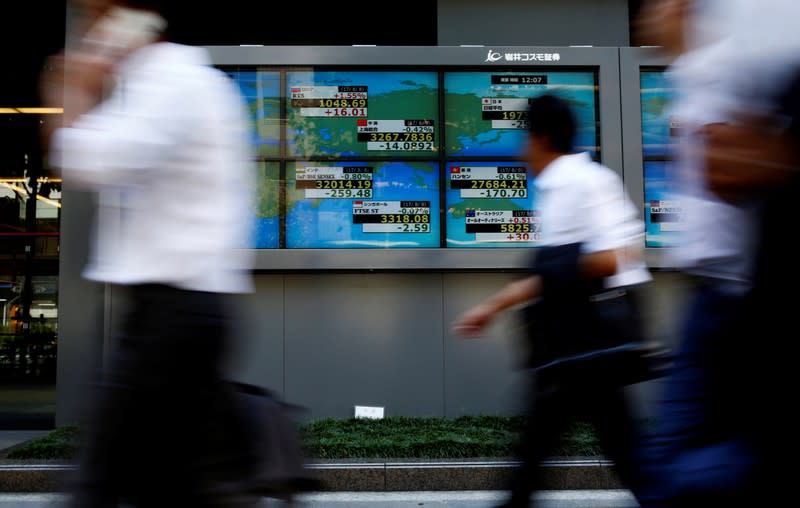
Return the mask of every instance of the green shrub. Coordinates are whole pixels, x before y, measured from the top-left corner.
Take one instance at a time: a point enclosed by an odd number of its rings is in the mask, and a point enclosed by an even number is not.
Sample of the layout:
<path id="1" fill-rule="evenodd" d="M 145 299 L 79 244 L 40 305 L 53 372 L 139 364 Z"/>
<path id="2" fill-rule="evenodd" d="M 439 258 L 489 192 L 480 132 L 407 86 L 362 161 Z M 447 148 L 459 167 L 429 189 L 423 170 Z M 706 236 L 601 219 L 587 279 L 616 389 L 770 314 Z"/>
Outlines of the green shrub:
<path id="1" fill-rule="evenodd" d="M 5 455 L 9 459 L 21 460 L 36 459 L 46 460 L 51 459 L 72 459 L 77 456 L 79 439 L 79 430 L 77 426 L 65 426 L 57 429 L 40 438 L 28 442 L 18 447 L 13 448 Z"/>
<path id="2" fill-rule="evenodd" d="M 483 457 L 507 457 L 513 455 L 513 450 L 521 420 L 517 418 L 486 417 L 463 417 L 455 419 L 394 417 L 380 420 L 348 419 L 344 420 L 324 419 L 301 427 L 301 435 L 308 456 L 316 458 L 420 458 L 437 459 Z"/>
<path id="3" fill-rule="evenodd" d="M 299 429 L 307 457 L 317 459 L 455 459 L 478 458 L 510 458 L 514 456 L 519 434 L 525 422 L 523 417 L 466 416 L 454 419 L 432 418 L 393 417 L 380 420 L 358 419 L 324 419 L 301 425 Z M 78 450 L 79 431 L 77 426 L 66 426 L 11 450 L 6 457 L 10 459 L 75 459 Z M 598 456 L 602 453 L 592 426 L 585 423 L 576 423 L 566 430 L 552 456 Z"/>

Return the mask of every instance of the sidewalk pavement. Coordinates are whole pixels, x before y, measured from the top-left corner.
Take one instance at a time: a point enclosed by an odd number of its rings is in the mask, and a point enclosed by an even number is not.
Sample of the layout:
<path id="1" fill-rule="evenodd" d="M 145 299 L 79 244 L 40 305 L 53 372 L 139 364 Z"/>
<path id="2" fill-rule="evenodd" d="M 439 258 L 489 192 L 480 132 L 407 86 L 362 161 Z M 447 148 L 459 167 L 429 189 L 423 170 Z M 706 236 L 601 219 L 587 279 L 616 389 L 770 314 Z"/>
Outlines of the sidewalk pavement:
<path id="1" fill-rule="evenodd" d="M 0 432 L 0 453 L 7 449 L 30 440 L 32 440 L 43 436 L 49 433 L 51 431 L 43 430 L 4 430 Z"/>
<path id="2" fill-rule="evenodd" d="M 330 492 L 484 491 L 501 491 L 507 487 L 510 474 L 520 464 L 512 460 L 484 459 L 427 461 L 421 460 L 390 460 L 336 461 L 309 460 L 307 466 L 321 482 L 321 491 Z M 612 462 L 600 458 L 564 458 L 546 461 L 542 466 L 544 470 L 544 490 L 603 490 L 624 488 L 613 470 Z M 15 461 L 0 458 L 0 492 L 29 493 L 54 493 L 62 491 L 66 476 L 76 468 L 68 461 Z M 0 431 L 0 452 L 46 433 L 46 431 Z"/>
<path id="3" fill-rule="evenodd" d="M 520 463 L 512 461 L 486 460 L 482 461 L 393 462 L 389 461 L 355 462 L 309 462 L 307 466 L 321 483 L 320 491 L 378 492 L 433 491 L 493 491 L 506 489 L 510 475 Z M 623 488 L 616 475 L 610 461 L 599 459 L 565 459 L 547 461 L 542 466 L 544 470 L 544 490 L 602 490 Z M 14 462 L 0 461 L 0 492 L 38 493 L 62 491 L 65 478 L 74 468 L 73 464 L 19 461 Z"/>
<path id="4" fill-rule="evenodd" d="M 370 508 L 377 506 L 384 508 L 417 508 L 422 505 L 428 508 L 484 508 L 497 505 L 504 499 L 503 493 L 482 491 L 434 492 L 424 492 L 368 493 L 343 492 L 331 493 L 317 493 L 298 496 L 296 505 L 308 508 Z M 620 490 L 601 491 L 589 490 L 580 491 L 543 491 L 535 494 L 536 505 L 544 508 L 635 508 L 639 506 L 628 491 Z M 0 494 L 0 508 L 60 508 L 66 505 L 66 496 L 58 494 Z M 263 499 L 258 508 L 268 508 L 283 506 L 278 500 Z"/>

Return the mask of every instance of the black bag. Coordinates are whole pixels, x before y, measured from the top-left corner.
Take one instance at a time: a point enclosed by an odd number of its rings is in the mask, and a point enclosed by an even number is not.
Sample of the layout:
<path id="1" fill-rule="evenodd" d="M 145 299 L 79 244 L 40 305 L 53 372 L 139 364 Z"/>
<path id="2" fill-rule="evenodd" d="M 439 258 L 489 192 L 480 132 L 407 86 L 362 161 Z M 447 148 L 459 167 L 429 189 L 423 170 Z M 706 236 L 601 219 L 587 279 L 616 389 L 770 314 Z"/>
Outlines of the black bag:
<path id="1" fill-rule="evenodd" d="M 629 289 L 615 291 L 604 300 L 589 301 L 588 312 L 572 319 L 578 324 L 566 326 L 577 328 L 588 335 L 578 340 L 570 333 L 558 333 L 559 326 L 546 317 L 547 309 L 543 300 L 530 304 L 522 309 L 520 318 L 523 322 L 523 331 L 528 351 L 528 367 L 534 372 L 576 380 L 601 381 L 619 385 L 632 384 L 662 377 L 667 373 L 672 361 L 672 352 L 659 343 L 645 339 L 640 327 L 635 292 Z"/>
<path id="2" fill-rule="evenodd" d="M 583 280 L 579 275 L 578 265 L 581 243 L 539 248 L 536 252 L 531 271 L 543 278 L 543 297 L 523 309 L 522 316 L 530 353 L 528 367 L 540 373 L 546 372 L 576 380 L 583 378 L 595 382 L 610 382 L 616 384 L 630 384 L 662 376 L 671 361 L 668 349 L 646 340 L 640 318 L 638 288 L 633 287 L 604 290 L 595 282 Z"/>
<path id="3" fill-rule="evenodd" d="M 256 465 L 246 481 L 246 490 L 264 496 L 289 499 L 296 493 L 317 490 L 320 486 L 319 482 L 305 465 L 304 455 L 299 433 L 299 428 L 294 417 L 301 409 L 285 402 L 269 390 L 249 384 L 233 382 L 240 408 L 245 417 L 247 438 L 255 452 Z"/>

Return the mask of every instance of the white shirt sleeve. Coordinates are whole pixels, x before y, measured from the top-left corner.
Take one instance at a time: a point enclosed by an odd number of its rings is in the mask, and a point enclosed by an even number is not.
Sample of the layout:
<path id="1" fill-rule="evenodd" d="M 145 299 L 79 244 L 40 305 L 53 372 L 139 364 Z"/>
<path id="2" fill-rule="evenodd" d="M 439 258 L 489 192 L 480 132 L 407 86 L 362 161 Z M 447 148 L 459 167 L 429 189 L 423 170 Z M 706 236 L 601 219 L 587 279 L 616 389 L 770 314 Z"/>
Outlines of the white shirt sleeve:
<path id="1" fill-rule="evenodd" d="M 585 195 L 582 214 L 589 229 L 584 247 L 584 252 L 595 252 L 622 248 L 632 246 L 641 245 L 644 237 L 644 224 L 639 218 L 636 208 L 627 195 L 622 181 L 612 170 L 602 167 L 598 167 L 592 178 L 585 182 Z"/>
<path id="2" fill-rule="evenodd" d="M 175 100 L 179 100 L 168 83 L 146 82 L 140 80 L 126 83 L 124 89 L 115 91 L 109 99 L 78 119 L 71 127 L 58 129 L 54 134 L 51 146 L 51 162 L 62 169 L 66 179 L 79 186 L 97 189 L 106 186 L 121 186 L 134 185 L 151 177 L 168 155 L 172 153 L 181 124 L 180 107 L 176 107 Z"/>

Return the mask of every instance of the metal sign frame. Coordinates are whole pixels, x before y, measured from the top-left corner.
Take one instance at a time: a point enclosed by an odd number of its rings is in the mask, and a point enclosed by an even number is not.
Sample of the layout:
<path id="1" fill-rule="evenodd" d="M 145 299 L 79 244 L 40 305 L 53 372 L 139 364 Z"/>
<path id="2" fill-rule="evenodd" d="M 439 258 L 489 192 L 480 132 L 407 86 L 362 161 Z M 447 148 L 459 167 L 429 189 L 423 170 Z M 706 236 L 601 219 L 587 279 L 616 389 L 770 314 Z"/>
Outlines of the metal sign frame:
<path id="1" fill-rule="evenodd" d="M 412 68 L 424 71 L 486 70 L 516 68 L 523 70 L 540 70 L 544 68 L 576 67 L 591 68 L 597 71 L 601 153 L 602 163 L 623 174 L 623 162 L 619 59 L 618 48 L 566 47 L 500 47 L 464 46 L 402 47 L 349 46 L 208 46 L 213 64 L 219 66 L 259 66 L 272 68 L 323 67 L 327 69 L 368 67 L 372 69 Z M 391 249 L 255 249 L 256 269 L 262 271 L 319 270 L 371 271 L 376 270 L 497 270 L 522 269 L 528 264 L 529 248 L 427 248 Z"/>

